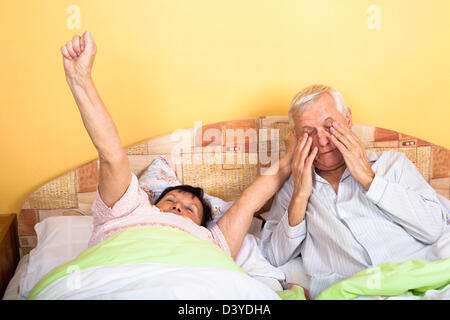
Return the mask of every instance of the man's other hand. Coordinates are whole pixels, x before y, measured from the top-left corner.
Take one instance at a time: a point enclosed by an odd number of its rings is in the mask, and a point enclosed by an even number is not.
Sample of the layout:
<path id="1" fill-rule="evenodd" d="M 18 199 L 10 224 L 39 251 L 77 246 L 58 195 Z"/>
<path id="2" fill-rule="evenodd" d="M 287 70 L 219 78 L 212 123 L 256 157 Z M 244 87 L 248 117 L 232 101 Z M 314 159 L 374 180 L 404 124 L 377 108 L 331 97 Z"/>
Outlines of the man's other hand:
<path id="1" fill-rule="evenodd" d="M 354 178 L 357 181 L 367 190 L 369 189 L 375 175 L 368 161 L 364 145 L 360 139 L 352 132 L 352 130 L 342 124 L 335 121 L 330 129 L 332 134 L 331 137 L 332 141 L 342 154 L 345 162 L 350 173 Z"/>

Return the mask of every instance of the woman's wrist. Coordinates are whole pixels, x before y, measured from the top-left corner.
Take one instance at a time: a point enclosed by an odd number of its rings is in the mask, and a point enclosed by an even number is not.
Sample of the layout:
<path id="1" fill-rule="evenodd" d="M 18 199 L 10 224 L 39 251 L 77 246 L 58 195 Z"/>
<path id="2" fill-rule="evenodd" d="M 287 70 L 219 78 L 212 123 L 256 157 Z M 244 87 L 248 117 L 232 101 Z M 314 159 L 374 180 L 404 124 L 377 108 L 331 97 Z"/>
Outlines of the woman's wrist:
<path id="1" fill-rule="evenodd" d="M 84 76 L 76 75 L 66 75 L 66 79 L 70 87 L 78 87 L 85 88 L 87 84 L 91 82 L 92 80 L 91 76 L 89 75 L 82 75 Z"/>

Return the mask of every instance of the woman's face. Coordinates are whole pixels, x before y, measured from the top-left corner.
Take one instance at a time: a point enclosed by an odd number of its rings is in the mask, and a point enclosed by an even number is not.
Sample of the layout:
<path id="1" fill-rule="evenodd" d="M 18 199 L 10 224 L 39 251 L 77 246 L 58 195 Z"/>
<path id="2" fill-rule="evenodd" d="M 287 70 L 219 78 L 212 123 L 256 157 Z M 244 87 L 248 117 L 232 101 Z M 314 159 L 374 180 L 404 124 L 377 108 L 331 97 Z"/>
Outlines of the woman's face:
<path id="1" fill-rule="evenodd" d="M 168 212 L 176 214 L 192 220 L 192 221 L 198 225 L 201 225 L 203 214 L 203 207 L 201 201 L 197 197 L 190 193 L 179 190 L 172 190 L 165 195 L 155 206 L 160 209 L 161 212 Z"/>

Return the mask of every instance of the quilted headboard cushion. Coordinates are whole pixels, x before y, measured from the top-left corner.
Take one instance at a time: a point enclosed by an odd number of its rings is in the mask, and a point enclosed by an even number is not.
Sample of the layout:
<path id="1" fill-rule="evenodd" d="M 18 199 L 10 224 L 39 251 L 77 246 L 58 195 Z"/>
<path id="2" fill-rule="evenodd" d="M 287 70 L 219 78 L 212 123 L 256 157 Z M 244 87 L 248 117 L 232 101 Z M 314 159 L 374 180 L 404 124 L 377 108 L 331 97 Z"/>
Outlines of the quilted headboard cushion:
<path id="1" fill-rule="evenodd" d="M 185 130 L 179 130 L 174 133 L 150 139 L 127 148 L 131 169 L 138 177 L 157 156 L 163 155 L 177 174 L 178 179 L 183 183 L 202 187 L 209 194 L 220 198 L 226 201 L 235 200 L 248 185 L 275 159 L 286 150 L 282 139 L 289 130 L 288 116 L 279 117 L 265 117 L 216 123 Z M 18 231 L 21 257 L 36 246 L 37 240 L 34 225 L 49 216 L 70 215 L 91 215 L 90 208 L 95 198 L 95 193 L 98 180 L 98 164 L 98 158 L 56 178 L 37 189 L 25 200 L 20 212 L 18 222 Z M 353 130 L 366 145 L 367 149 L 377 152 L 392 150 L 403 152 L 416 166 L 422 175 L 439 194 L 450 200 L 450 150 L 410 136 L 390 130 L 354 123 Z M 269 201 L 261 211 L 267 210 L 270 205 Z"/>

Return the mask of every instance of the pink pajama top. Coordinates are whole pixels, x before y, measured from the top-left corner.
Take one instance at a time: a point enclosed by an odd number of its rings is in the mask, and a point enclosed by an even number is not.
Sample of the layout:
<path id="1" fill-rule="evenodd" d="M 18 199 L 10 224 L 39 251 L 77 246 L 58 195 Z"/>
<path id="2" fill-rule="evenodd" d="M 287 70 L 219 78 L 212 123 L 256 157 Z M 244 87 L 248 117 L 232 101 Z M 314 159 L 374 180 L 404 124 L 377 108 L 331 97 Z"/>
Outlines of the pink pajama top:
<path id="1" fill-rule="evenodd" d="M 136 175 L 132 173 L 131 181 L 129 186 L 124 195 L 110 209 L 102 200 L 97 186 L 97 192 L 96 199 L 92 205 L 93 221 L 93 232 L 89 242 L 89 247 L 93 246 L 109 237 L 130 227 L 149 226 L 166 226 L 178 229 L 191 234 L 203 240 L 215 243 L 230 256 L 231 254 L 227 242 L 217 224 L 209 228 L 199 226 L 190 219 L 168 212 L 162 212 L 155 206 L 151 204 L 146 193 L 140 187 Z"/>

